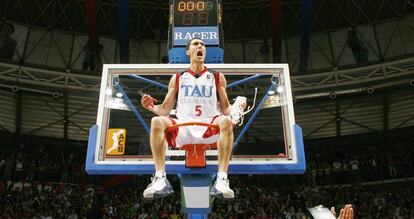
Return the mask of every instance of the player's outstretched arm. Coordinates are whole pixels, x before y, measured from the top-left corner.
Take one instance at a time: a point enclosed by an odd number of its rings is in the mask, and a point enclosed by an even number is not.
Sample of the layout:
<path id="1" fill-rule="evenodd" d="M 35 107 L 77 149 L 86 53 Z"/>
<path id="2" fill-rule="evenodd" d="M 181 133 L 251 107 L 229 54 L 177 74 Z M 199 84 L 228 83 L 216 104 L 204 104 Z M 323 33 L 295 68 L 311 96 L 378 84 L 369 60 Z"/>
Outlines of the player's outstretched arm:
<path id="1" fill-rule="evenodd" d="M 159 101 L 147 94 L 144 94 L 141 99 L 141 105 L 146 109 L 152 112 L 157 115 L 161 116 L 165 116 L 169 115 L 174 105 L 176 97 L 176 94 L 177 90 L 175 86 L 176 82 L 176 75 L 173 75 L 170 80 L 167 94 L 164 100 L 161 104 L 157 105 L 154 104 L 158 102 Z"/>

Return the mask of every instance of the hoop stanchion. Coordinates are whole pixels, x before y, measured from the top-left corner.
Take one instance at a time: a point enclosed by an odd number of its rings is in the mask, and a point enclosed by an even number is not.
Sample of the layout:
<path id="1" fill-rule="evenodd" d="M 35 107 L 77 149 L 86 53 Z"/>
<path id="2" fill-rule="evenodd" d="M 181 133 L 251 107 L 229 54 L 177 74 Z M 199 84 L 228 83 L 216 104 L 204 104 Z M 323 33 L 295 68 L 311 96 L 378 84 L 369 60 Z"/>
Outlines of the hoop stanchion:
<path id="1" fill-rule="evenodd" d="M 209 194 L 212 183 L 212 175 L 208 174 L 180 174 L 181 190 L 181 198 L 182 211 L 187 214 L 188 218 L 207 218 L 207 214 L 211 213 L 212 200 Z"/>

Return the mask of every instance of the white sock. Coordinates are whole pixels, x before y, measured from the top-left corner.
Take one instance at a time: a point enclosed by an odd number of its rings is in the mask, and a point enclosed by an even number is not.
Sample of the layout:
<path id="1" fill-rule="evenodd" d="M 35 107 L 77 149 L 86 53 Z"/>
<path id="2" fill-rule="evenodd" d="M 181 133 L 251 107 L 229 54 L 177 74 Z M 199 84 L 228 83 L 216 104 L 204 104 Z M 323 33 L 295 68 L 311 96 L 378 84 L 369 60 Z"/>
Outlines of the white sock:
<path id="1" fill-rule="evenodd" d="M 164 171 L 156 171 L 155 173 L 155 177 L 160 177 L 158 178 L 165 177 L 166 177 L 166 172 Z"/>
<path id="2" fill-rule="evenodd" d="M 218 172 L 217 174 L 217 178 L 220 179 L 227 179 L 227 173 L 225 172 Z"/>

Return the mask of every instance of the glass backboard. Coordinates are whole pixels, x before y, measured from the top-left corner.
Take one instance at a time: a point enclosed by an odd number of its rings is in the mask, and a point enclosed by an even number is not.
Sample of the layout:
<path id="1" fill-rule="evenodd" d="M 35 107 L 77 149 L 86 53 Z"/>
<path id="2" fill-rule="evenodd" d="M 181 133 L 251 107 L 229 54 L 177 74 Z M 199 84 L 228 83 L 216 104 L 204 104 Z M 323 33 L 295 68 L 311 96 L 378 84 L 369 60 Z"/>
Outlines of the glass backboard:
<path id="1" fill-rule="evenodd" d="M 247 104 L 252 110 L 244 116 L 243 123 L 235 126 L 233 150 L 228 173 L 252 174 L 275 173 L 303 173 L 305 166 L 302 138 L 300 127 L 295 124 L 295 120 L 290 82 L 288 64 L 208 64 L 208 68 L 223 73 L 227 81 L 227 92 L 231 104 L 237 96 L 243 96 L 247 98 Z M 144 109 L 140 104 L 141 92 L 149 94 L 162 102 L 166 94 L 169 81 L 174 74 L 183 72 L 188 68 L 189 64 L 129 64 L 127 65 L 104 65 L 96 125 L 92 127 L 89 138 L 88 153 L 86 169 L 90 174 L 126 174 L 153 173 L 154 169 L 149 141 L 150 120 L 155 114 Z M 217 170 L 217 149 L 206 150 L 206 168 L 189 168 L 185 167 L 186 150 L 172 149 L 166 144 L 166 168 L 168 173 L 211 173 Z M 173 110 L 170 116 L 175 116 Z"/>

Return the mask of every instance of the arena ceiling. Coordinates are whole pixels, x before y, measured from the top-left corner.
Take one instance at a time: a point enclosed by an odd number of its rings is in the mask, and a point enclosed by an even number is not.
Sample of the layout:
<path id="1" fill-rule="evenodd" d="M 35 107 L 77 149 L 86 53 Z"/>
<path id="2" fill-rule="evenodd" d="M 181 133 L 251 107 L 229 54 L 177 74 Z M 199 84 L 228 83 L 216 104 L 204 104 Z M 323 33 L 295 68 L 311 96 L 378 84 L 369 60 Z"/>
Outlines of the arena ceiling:
<path id="1" fill-rule="evenodd" d="M 396 17 L 401 17 L 414 12 L 414 2 L 410 0 L 313 0 L 312 4 L 312 15 L 311 28 L 313 32 L 329 31 L 346 28 L 362 24 L 372 24 L 378 21 Z M 64 0 L 4 0 L 0 7 L 1 18 L 15 22 L 78 33 L 87 33 L 85 12 L 84 8 L 85 0 L 74 0 L 70 1 Z M 224 23 L 226 40 L 241 39 L 261 39 L 272 35 L 271 22 L 270 0 L 241 0 L 223 0 L 224 16 Z M 158 38 L 166 40 L 168 25 L 168 0 L 129 0 L 130 14 L 130 32 L 135 38 L 150 39 Z M 98 1 L 99 8 L 98 12 L 99 34 L 106 36 L 117 37 L 117 1 L 111 0 Z M 300 30 L 301 1 L 297 0 L 282 1 L 282 35 L 298 35 Z"/>

